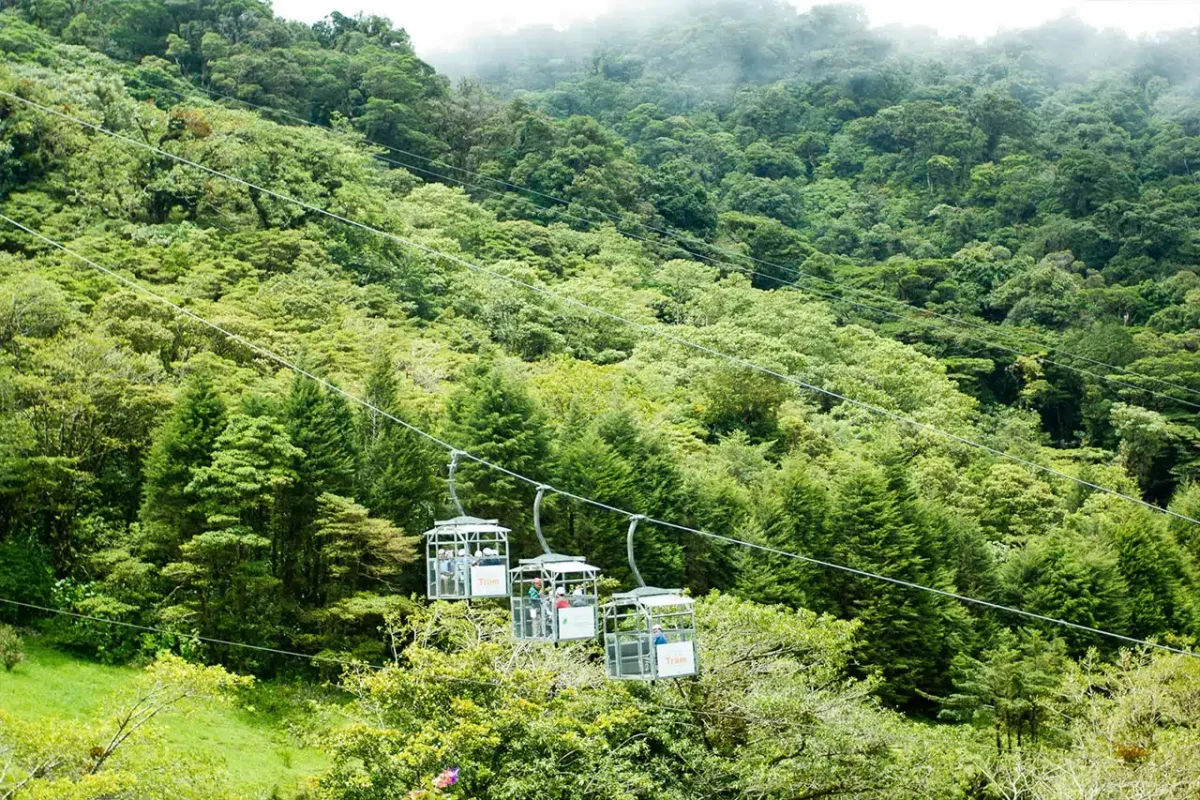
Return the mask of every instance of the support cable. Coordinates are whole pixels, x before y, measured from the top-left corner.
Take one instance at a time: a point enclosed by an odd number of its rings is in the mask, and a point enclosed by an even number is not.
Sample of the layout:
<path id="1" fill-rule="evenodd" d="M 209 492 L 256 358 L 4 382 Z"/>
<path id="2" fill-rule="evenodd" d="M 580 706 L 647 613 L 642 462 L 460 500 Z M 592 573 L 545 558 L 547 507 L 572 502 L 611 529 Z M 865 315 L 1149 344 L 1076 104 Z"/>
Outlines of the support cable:
<path id="1" fill-rule="evenodd" d="M 874 405 L 804 381 L 748 360 L 684 338 L 660 329 L 587 304 L 577 299 L 561 295 L 551 290 L 487 268 L 461 257 L 361 222 L 161 149 L 1 89 L 0 94 L 74 123 L 285 202 L 291 203 L 312 212 L 410 247 L 427 255 L 440 258 L 473 271 L 520 287 L 679 345 L 770 376 L 810 392 L 822 395 L 952 441 L 987 452 L 995 456 L 1069 481 L 1090 489 L 1119 498 L 1158 513 L 1200 525 L 1199 520 L 1113 489 L 1029 460 Z M 532 481 L 496 465 L 492 467 L 526 481 Z M 47 241 L 64 250 L 57 242 Z"/>
<path id="2" fill-rule="evenodd" d="M 449 493 L 460 518 L 467 516 L 458 496 L 456 486 L 456 473 L 459 465 L 460 459 L 464 454 L 461 450 L 452 449 L 448 475 L 448 481 Z"/>
<path id="3" fill-rule="evenodd" d="M 995 331 L 993 327 L 985 323 L 941 313 L 859 287 L 853 287 L 791 267 L 707 243 L 709 248 L 734 258 L 746 259 L 756 264 L 785 271 L 793 276 L 792 282 L 767 273 L 742 267 L 696 251 L 694 241 L 677 231 L 636 221 L 640 228 L 672 239 L 691 255 L 715 265 L 722 265 L 787 286 L 802 278 L 817 281 L 845 291 L 851 291 L 877 300 L 911 309 L 920 316 L 902 314 L 834 295 L 823 295 L 817 290 L 802 285 L 805 291 L 898 318 L 922 323 L 934 329 L 946 330 L 945 326 L 934 323 L 928 317 L 979 330 Z M 474 178 L 486 180 L 510 190 L 530 194 L 568 208 L 574 203 L 565 199 L 367 138 L 363 135 L 362 142 L 438 167 L 454 170 Z M 1048 351 L 1195 395 L 1200 396 L 1200 390 L 1052 346 Z M 1052 360 L 1046 357 L 1039 357 L 1039 361 L 1199 409 L 1199 404 L 1098 373 Z M 216 98 L 244 104 L 249 107 L 286 117 L 307 126 L 339 132 L 330 125 L 314 122 L 290 112 L 234 97 L 190 83 L 195 89 Z M 424 169 L 402 161 L 375 154 L 380 161 L 501 197 L 509 196 L 506 192 L 488 188 L 434 171 Z M 991 348 L 1028 357 L 1035 357 L 1017 349 L 975 337 L 963 336 L 966 340 L 982 343 Z M 586 209 L 618 223 L 629 221 L 626 217 L 585 205 Z M 555 211 L 561 216 L 591 224 L 596 221 L 559 208 Z M 1041 349 L 1044 345 L 1029 337 L 1011 333 L 1014 339 Z M 657 243 L 654 239 L 619 230 L 623 236 L 648 243 Z M 157 86 L 187 101 L 188 97 L 184 92 Z"/>
<path id="4" fill-rule="evenodd" d="M 272 361 L 312 380 L 352 402 L 396 423 L 451 452 L 456 452 L 482 466 L 507 475 L 525 483 L 576 501 L 629 518 L 637 517 L 657 526 L 808 563 L 825 568 L 934 594 L 958 601 L 1038 621 L 1070 628 L 1132 644 L 1199 658 L 1200 653 L 1108 631 L 1024 610 L 826 561 L 760 544 L 630 512 L 600 501 L 551 486 L 498 465 L 465 451 L 375 405 L 296 365 L 288 359 L 252 342 L 185 308 L 135 281 L 99 264 L 0 212 L 0 218 L 36 238 L 111 277 L 121 283 L 161 303 L 188 318 L 221 334 Z M 1189 517 L 1175 515 L 1193 522 Z"/>

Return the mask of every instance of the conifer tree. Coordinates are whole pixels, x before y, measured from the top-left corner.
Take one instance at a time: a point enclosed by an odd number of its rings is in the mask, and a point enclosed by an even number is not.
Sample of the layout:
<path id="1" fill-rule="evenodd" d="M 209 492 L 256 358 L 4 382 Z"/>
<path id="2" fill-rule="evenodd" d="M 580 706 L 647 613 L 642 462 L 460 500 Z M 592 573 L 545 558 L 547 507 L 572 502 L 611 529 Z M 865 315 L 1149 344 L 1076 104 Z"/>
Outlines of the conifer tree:
<path id="1" fill-rule="evenodd" d="M 359 416 L 358 427 L 361 456 L 356 483 L 356 497 L 376 516 L 388 520 L 409 535 L 417 535 L 431 527 L 439 505 L 445 494 L 445 487 L 437 478 L 445 468 L 445 453 L 426 439 L 372 409 L 364 409 Z M 413 420 L 428 428 L 430 422 L 400 404 L 394 372 L 388 359 L 380 359 L 374 364 L 365 388 L 366 399 L 375 407 L 406 420 Z"/>
<path id="2" fill-rule="evenodd" d="M 583 555 L 592 563 L 605 566 L 605 575 L 621 580 L 626 587 L 630 585 L 631 576 L 626 564 L 624 533 L 628 522 L 606 511 L 574 501 L 551 498 L 543 507 L 542 520 L 551 547 L 565 553 Z M 637 508 L 640 498 L 636 488 L 632 466 L 594 430 L 588 429 L 564 444 L 558 460 L 559 477 L 556 484 L 569 491 L 622 508 Z M 661 574 L 657 566 L 662 554 L 655 552 L 654 533 L 648 526 L 642 526 L 635 546 L 643 576 L 650 581 L 658 580 Z"/>
<path id="3" fill-rule="evenodd" d="M 1126 633 L 1129 619 L 1127 601 L 1128 589 L 1120 570 L 1117 557 L 1099 537 L 1088 537 L 1068 531 L 1057 531 L 1045 537 L 1030 541 L 1024 549 L 1010 556 L 1002 568 L 1003 589 L 1002 602 L 1033 612 L 1108 631 Z M 1080 656 L 1090 647 L 1112 650 L 1113 641 L 1082 631 L 1067 629 L 1062 634 L 1072 655 Z"/>
<path id="4" fill-rule="evenodd" d="M 825 606 L 840 616 L 857 619 L 864 625 L 858 652 L 863 663 L 879 671 L 886 681 L 882 694 L 895 703 L 913 702 L 918 689 L 926 692 L 936 690 L 960 627 L 959 615 L 932 594 L 894 584 L 872 581 L 847 573 L 832 571 L 827 576 Z M 882 470 L 861 462 L 851 470 L 836 494 L 830 529 L 832 561 L 856 569 L 936 588 L 946 580 L 931 565 L 921 525 L 925 521 L 910 501 L 903 501 Z"/>
<path id="5" fill-rule="evenodd" d="M 492 463 L 529 477 L 544 479 L 551 474 L 549 435 L 544 414 L 522 383 L 501 364 L 484 361 L 471 369 L 463 385 L 450 399 L 447 411 L 447 438 L 455 444 Z M 467 513 L 474 516 L 500 519 L 503 524 L 515 530 L 523 528 L 530 518 L 533 490 L 515 478 L 464 460 L 458 474 L 457 487 Z"/>
<path id="6" fill-rule="evenodd" d="M 763 493 L 753 512 L 750 524 L 763 542 L 771 547 L 816 558 L 827 558 L 831 556 L 827 519 L 829 508 L 827 490 L 814 479 L 800 460 L 792 460 L 787 463 Z M 746 554 L 738 581 L 746 596 L 762 603 L 781 603 L 794 607 L 810 606 L 815 602 L 819 606 L 828 602 L 830 592 L 825 570 L 792 558 L 756 552 Z"/>
<path id="7" fill-rule="evenodd" d="M 179 543 L 188 541 L 205 528 L 205 513 L 198 497 L 187 489 L 199 470 L 210 465 L 216 440 L 226 427 L 226 408 L 209 379 L 202 375 L 193 379 L 186 387 L 168 418 L 156 433 L 145 471 L 143 498 L 140 517 L 147 535 L 146 545 L 152 558 L 168 559 L 177 555 Z"/>
<path id="8" fill-rule="evenodd" d="M 1193 566 L 1200 569 L 1200 526 L 1186 520 L 1173 517 L 1168 521 L 1169 528 L 1174 538 L 1189 558 Z M 1171 500 L 1170 509 L 1178 514 L 1193 518 L 1200 518 L 1200 482 L 1182 486 Z"/>
<path id="9" fill-rule="evenodd" d="M 216 440 L 211 464 L 197 470 L 188 490 L 199 498 L 206 513 L 205 530 L 181 546 L 178 560 L 163 567 L 163 576 L 177 585 L 171 604 L 161 612 L 166 621 L 214 638 L 266 642 L 277 641 L 280 603 L 278 580 L 273 573 L 271 559 L 283 493 L 297 480 L 291 464 L 302 452 L 290 444 L 283 426 L 268 414 L 264 404 L 252 397 Z M 219 651 L 222 657 L 252 667 L 260 662 L 241 653 Z"/>
<path id="10" fill-rule="evenodd" d="M 1006 629 L 999 632 L 994 644 L 977 659 L 964 655 L 954 659 L 954 692 L 942 701 L 941 718 L 992 727 L 997 755 L 1035 744 L 1054 730 L 1063 718 L 1057 693 L 1067 660 L 1063 640 L 1047 637 L 1040 631 L 1024 628 L 1015 632 Z"/>
<path id="11" fill-rule="evenodd" d="M 386 591 L 398 577 L 403 566 L 416 558 L 415 537 L 409 536 L 385 520 L 372 518 L 364 507 L 346 498 L 324 492 L 318 499 L 318 512 L 315 522 L 316 534 L 322 553 L 323 572 L 319 599 L 324 604 L 338 601 L 364 590 Z"/>
<path id="12" fill-rule="evenodd" d="M 1112 530 L 1111 536 L 1120 572 L 1128 588 L 1129 634 L 1141 638 L 1171 633 L 1186 635 L 1197 631 L 1197 587 L 1196 578 L 1186 558 L 1161 519 L 1148 511 L 1138 510 L 1129 512 Z"/>
<path id="13" fill-rule="evenodd" d="M 284 426 L 270 415 L 261 401 L 251 398 L 240 413 L 233 415 L 216 441 L 211 464 L 197 470 L 188 490 L 200 498 L 206 514 L 206 527 L 211 530 L 240 526 L 260 535 L 270 535 L 272 525 L 277 523 L 283 492 L 294 484 L 298 478 L 292 466 L 303 452 L 291 444 Z"/>
<path id="14" fill-rule="evenodd" d="M 291 468 L 297 478 L 286 490 L 284 513 L 286 517 L 278 530 L 275 548 L 276 572 L 291 600 L 308 605 L 315 601 L 323 569 L 321 565 L 321 549 L 314 536 L 318 497 L 326 492 L 342 496 L 352 496 L 357 471 L 358 455 L 353 417 L 343 396 L 336 392 L 322 389 L 316 380 L 297 374 L 283 410 L 288 438 L 299 451 L 293 459 Z"/>
<path id="15" fill-rule="evenodd" d="M 630 413 L 624 411 L 606 415 L 599 420 L 597 430 L 602 440 L 628 465 L 631 483 L 629 498 L 619 506 L 659 519 L 689 522 L 689 508 L 677 459 L 670 450 L 639 426 Z M 641 526 L 637 534 L 640 571 L 648 582 L 674 586 L 686 584 L 701 587 L 712 582 L 703 574 L 704 568 L 695 561 L 712 550 L 705 542 L 692 538 L 682 541 L 686 534 L 653 526 Z M 719 569 L 720 560 L 713 559 L 712 568 Z M 618 531 L 626 529 L 617 524 Z"/>

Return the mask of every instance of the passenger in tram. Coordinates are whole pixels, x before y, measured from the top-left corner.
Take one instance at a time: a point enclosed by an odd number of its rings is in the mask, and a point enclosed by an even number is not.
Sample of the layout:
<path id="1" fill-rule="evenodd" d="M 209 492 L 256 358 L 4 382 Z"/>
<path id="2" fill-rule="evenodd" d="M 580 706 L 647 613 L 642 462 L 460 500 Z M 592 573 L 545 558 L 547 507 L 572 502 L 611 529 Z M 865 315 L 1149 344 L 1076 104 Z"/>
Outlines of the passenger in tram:
<path id="1" fill-rule="evenodd" d="M 660 645 L 667 644 L 668 640 L 660 625 L 656 624 L 652 628 L 652 640 L 654 645 Z"/>
<path id="2" fill-rule="evenodd" d="M 542 635 L 541 625 L 542 626 L 540 610 L 542 590 L 542 581 L 540 577 L 534 577 L 526 593 L 529 603 L 529 615 L 531 622 L 531 626 L 534 630 L 532 635 L 538 636 Z"/>
<path id="3" fill-rule="evenodd" d="M 555 589 L 555 608 L 558 609 L 566 608 L 570 607 L 570 601 L 566 598 L 564 587 L 560 586 Z"/>
<path id="4" fill-rule="evenodd" d="M 551 636 L 553 633 L 554 617 L 551 613 L 552 603 L 553 598 L 550 586 L 545 586 L 542 591 L 540 603 L 541 607 L 541 612 L 540 617 L 542 626 L 540 636 Z"/>
<path id="5" fill-rule="evenodd" d="M 582 586 L 577 586 L 572 592 L 570 599 L 570 605 L 573 607 L 583 607 L 588 605 L 587 599 L 584 595 L 584 590 Z"/>
<path id="6" fill-rule="evenodd" d="M 458 586 L 457 593 L 465 595 L 467 592 L 467 588 L 469 584 L 469 570 L 471 563 L 469 552 L 466 548 L 461 548 L 458 552 L 458 556 L 455 562 L 455 578 Z"/>
<path id="7" fill-rule="evenodd" d="M 503 562 L 498 556 L 497 552 L 494 548 L 486 547 L 482 550 L 483 556 L 482 565 L 487 566 L 501 565 Z"/>
<path id="8" fill-rule="evenodd" d="M 439 577 L 441 588 L 441 593 L 446 594 L 450 593 L 450 587 L 453 581 L 453 572 L 452 551 L 447 549 L 442 549 L 438 551 Z"/>

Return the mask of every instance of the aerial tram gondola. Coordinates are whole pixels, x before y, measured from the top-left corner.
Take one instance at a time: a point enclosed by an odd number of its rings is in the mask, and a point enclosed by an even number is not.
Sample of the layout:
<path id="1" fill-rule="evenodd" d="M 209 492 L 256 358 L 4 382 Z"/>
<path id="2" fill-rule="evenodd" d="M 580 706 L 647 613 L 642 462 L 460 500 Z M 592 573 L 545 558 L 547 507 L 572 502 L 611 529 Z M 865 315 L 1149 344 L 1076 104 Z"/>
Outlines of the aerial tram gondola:
<path id="1" fill-rule="evenodd" d="M 558 554 L 551 550 L 541 529 L 540 508 L 548 487 L 539 485 L 534 505 L 534 528 L 544 554 L 523 560 L 509 570 L 509 530 L 496 521 L 467 516 L 457 495 L 455 477 L 461 452 L 453 451 L 449 469 L 449 493 L 459 516 L 438 522 L 424 534 L 426 542 L 427 596 L 432 600 L 462 600 L 509 597 L 515 640 L 553 642 L 590 639 L 597 635 L 599 615 L 603 616 L 603 639 L 607 677 L 612 679 L 641 680 L 687 677 L 698 673 L 694 601 L 679 590 L 646 586 L 637 567 L 634 552 L 634 538 L 641 515 L 632 516 L 627 535 L 628 564 L 639 587 L 629 592 L 615 594 L 601 607 L 598 603 L 599 568 L 586 563 L 583 557 Z"/>
<path id="2" fill-rule="evenodd" d="M 639 587 L 629 592 L 615 594 L 603 607 L 605 665 L 608 677 L 614 679 L 651 680 L 691 676 L 698 673 L 694 600 L 681 594 L 681 590 L 647 587 L 636 565 L 634 554 L 634 535 L 642 516 L 633 516 L 626 536 L 629 566 Z"/>
<path id="3" fill-rule="evenodd" d="M 599 568 L 586 563 L 583 557 L 553 553 L 543 534 L 540 519 L 540 508 L 547 487 L 539 485 L 534 505 L 533 519 L 535 532 L 544 553 L 534 558 L 519 560 L 518 565 L 510 570 L 512 591 L 510 599 L 514 639 L 529 641 L 554 642 L 596 638 L 598 627 L 598 588 Z"/>
<path id="4" fill-rule="evenodd" d="M 500 598 L 509 596 L 509 529 L 499 525 L 498 520 L 486 520 L 467 515 L 458 498 L 455 486 L 455 476 L 461 452 L 453 451 L 449 471 L 449 491 L 458 516 L 452 519 L 434 522 L 434 528 L 424 533 L 426 548 L 427 595 L 430 600 L 467 600 L 477 598 Z"/>

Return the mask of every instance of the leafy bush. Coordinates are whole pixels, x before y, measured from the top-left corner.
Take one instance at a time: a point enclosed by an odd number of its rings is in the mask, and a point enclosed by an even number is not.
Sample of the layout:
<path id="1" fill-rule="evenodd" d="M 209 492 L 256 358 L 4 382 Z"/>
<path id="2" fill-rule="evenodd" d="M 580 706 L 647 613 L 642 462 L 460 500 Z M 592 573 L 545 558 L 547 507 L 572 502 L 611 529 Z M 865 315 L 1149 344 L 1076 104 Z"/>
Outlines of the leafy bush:
<path id="1" fill-rule="evenodd" d="M 15 629 L 8 625 L 0 624 L 0 662 L 8 673 L 25 659 L 22 638 Z"/>

